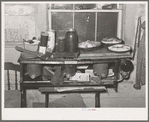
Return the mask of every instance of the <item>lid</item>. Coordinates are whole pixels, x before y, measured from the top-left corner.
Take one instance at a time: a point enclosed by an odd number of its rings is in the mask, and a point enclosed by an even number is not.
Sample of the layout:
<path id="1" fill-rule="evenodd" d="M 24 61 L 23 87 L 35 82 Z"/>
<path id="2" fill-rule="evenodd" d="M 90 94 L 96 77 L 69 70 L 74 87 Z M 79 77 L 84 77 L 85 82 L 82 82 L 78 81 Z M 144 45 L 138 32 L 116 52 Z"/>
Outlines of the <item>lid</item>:
<path id="1" fill-rule="evenodd" d="M 58 37 L 59 40 L 64 40 L 66 38 L 64 37 Z"/>
<path id="2" fill-rule="evenodd" d="M 48 33 L 41 33 L 42 36 L 48 36 Z"/>
<path id="3" fill-rule="evenodd" d="M 76 30 L 73 28 L 69 28 L 68 31 L 72 31 L 71 32 Z"/>

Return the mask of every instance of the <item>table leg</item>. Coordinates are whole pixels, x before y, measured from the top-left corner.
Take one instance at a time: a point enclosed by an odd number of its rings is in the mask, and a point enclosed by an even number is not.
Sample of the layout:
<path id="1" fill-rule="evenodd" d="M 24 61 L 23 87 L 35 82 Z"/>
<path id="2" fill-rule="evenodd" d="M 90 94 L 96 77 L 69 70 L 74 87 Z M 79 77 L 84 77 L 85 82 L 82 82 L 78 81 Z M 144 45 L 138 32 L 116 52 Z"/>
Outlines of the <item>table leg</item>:
<path id="1" fill-rule="evenodd" d="M 119 62 L 115 62 L 114 75 L 114 89 L 117 93 L 117 87 L 118 83 L 117 85 L 118 76 L 119 66 Z"/>
<path id="2" fill-rule="evenodd" d="M 95 107 L 100 107 L 100 92 L 96 92 L 95 95 Z"/>
<path id="3" fill-rule="evenodd" d="M 27 107 L 26 100 L 26 90 L 23 85 L 24 77 L 24 64 L 21 63 L 20 66 L 21 66 L 20 77 L 20 85 L 21 99 L 21 107 Z"/>
<path id="4" fill-rule="evenodd" d="M 21 107 L 27 107 L 26 100 L 26 89 L 24 88 L 22 88 L 21 97 Z"/>
<path id="5" fill-rule="evenodd" d="M 45 95 L 45 107 L 48 107 L 49 101 L 49 94 L 47 92 Z"/>

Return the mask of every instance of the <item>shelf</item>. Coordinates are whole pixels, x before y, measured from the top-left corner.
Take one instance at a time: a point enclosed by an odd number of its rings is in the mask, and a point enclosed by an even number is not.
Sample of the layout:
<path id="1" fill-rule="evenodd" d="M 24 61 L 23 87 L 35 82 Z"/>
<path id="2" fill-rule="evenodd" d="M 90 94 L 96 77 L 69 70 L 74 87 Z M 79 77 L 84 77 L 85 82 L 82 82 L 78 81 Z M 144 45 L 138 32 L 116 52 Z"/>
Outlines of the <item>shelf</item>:
<path id="1" fill-rule="evenodd" d="M 50 65 L 55 64 L 57 65 L 58 64 L 76 64 L 80 65 L 87 64 L 102 63 L 117 62 L 119 61 L 115 60 L 111 60 L 113 59 L 109 60 L 104 61 L 106 60 L 98 60 L 84 61 L 70 60 L 63 59 L 63 61 L 55 59 L 54 60 L 50 59 L 52 60 L 45 61 L 37 60 L 39 61 L 35 60 L 25 60 L 27 61 L 23 60 L 19 62 L 21 63 L 28 64 L 32 63 L 30 64 L 34 63 L 32 64 L 46 64 L 44 65 L 48 64 L 52 64 Z"/>
<path id="2" fill-rule="evenodd" d="M 91 77 L 90 81 L 88 82 L 73 81 L 64 81 L 63 84 L 59 85 L 57 85 L 53 86 L 50 82 L 50 80 L 46 81 L 25 81 L 22 83 L 26 84 L 30 84 L 28 85 L 35 84 L 49 84 L 49 87 L 51 84 L 51 87 L 57 87 L 72 86 L 70 87 L 75 86 L 104 86 L 108 85 L 106 86 L 110 85 L 114 85 L 114 77 L 108 77 L 101 80 L 102 79 L 98 79 L 98 77 Z M 98 84 L 97 82 L 98 80 Z"/>
<path id="3" fill-rule="evenodd" d="M 48 87 L 40 87 L 39 90 L 41 93 L 45 93 L 49 92 L 47 93 L 53 92 L 51 93 L 56 92 L 72 92 L 70 91 L 75 92 L 94 92 L 99 91 L 97 92 L 101 91 L 99 92 L 105 92 L 106 91 L 106 87 L 102 86 L 93 86 L 95 87 L 90 86 L 86 87 L 87 86 L 83 86 L 79 87 L 52 87 L 54 88 Z"/>
<path id="4" fill-rule="evenodd" d="M 49 81 L 25 81 L 23 82 L 23 86 L 33 87 L 37 87 L 41 86 L 42 88 L 42 86 L 47 87 L 45 86 L 50 87 L 67 87 L 82 86 L 112 86 L 115 84 L 113 82 L 109 80 L 110 81 L 104 82 L 100 82 L 102 83 L 98 84 L 95 82 L 91 82 L 87 83 L 83 82 L 65 82 L 61 85 L 57 85 L 53 86 Z"/>

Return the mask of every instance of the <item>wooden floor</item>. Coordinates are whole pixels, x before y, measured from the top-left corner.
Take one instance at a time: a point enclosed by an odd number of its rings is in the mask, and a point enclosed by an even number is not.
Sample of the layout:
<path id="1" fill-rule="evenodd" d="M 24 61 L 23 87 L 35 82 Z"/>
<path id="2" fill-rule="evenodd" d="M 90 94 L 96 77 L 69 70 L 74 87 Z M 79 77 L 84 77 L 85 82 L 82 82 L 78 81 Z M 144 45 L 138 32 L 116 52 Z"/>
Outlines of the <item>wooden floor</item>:
<path id="1" fill-rule="evenodd" d="M 101 103 L 101 107 L 123 107 L 136 108 L 145 107 L 145 100 L 146 102 L 145 95 L 146 97 L 145 90 L 146 85 L 142 86 L 140 91 L 133 88 L 133 82 L 129 81 L 127 81 L 119 84 L 118 88 L 118 92 L 116 92 L 112 89 L 108 88 L 106 93 L 101 93 L 100 98 Z M 31 108 L 33 107 L 33 103 L 44 103 L 45 97 L 45 96 L 41 94 L 38 90 L 28 90 L 27 93 L 27 104 L 29 108 Z M 8 91 L 6 95 L 5 93 L 5 105 L 8 107 L 16 107 L 20 106 L 20 93 L 17 91 Z M 80 94 L 87 108 L 88 107 L 94 107 L 95 105 L 95 96 L 92 92 L 92 94 Z M 61 98 L 65 96 L 67 96 L 67 94 L 60 94 L 54 95 L 56 94 L 51 94 L 49 98 L 49 102 L 51 102 Z"/>
<path id="2" fill-rule="evenodd" d="M 132 84 L 130 84 L 131 82 L 126 83 L 125 81 L 124 83 L 120 83 L 118 87 L 118 92 L 116 92 L 112 89 L 108 89 L 107 91 L 108 91 L 107 93 L 103 93 L 100 95 L 101 107 L 119 107 L 119 108 L 121 107 L 128 108 L 126 107 L 131 108 L 140 108 L 145 107 L 146 102 L 144 101 L 146 101 L 145 96 L 146 96 L 145 93 L 145 87 L 147 86 L 143 86 L 142 85 L 141 90 L 136 90 L 134 89 Z M 90 95 L 86 94 L 81 94 L 82 98 L 83 96 L 84 103 L 85 103 L 87 107 L 93 107 L 95 103 L 94 98 L 94 94 Z"/>

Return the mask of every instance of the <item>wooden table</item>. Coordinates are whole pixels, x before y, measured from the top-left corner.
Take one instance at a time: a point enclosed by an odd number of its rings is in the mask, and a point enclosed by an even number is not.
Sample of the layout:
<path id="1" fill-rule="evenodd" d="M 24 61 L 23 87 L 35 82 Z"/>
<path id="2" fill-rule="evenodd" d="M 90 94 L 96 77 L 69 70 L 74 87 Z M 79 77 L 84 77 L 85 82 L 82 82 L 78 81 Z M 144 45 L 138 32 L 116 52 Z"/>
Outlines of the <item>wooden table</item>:
<path id="1" fill-rule="evenodd" d="M 93 86 L 98 86 L 113 87 L 117 92 L 117 81 L 118 77 L 119 65 L 121 59 L 128 59 L 132 58 L 132 54 L 130 52 L 122 53 L 115 53 L 108 50 L 105 47 L 99 50 L 87 51 L 80 51 L 80 55 L 75 59 L 58 59 L 52 58 L 48 60 L 44 61 L 32 59 L 33 60 L 22 60 L 20 61 L 21 69 L 21 74 L 20 72 L 21 80 L 21 101 L 21 106 L 23 107 L 27 107 L 26 100 L 26 90 L 29 89 L 37 89 L 45 87 L 78 87 L 82 86 L 84 87 Z M 27 64 L 36 64 L 49 65 L 53 65 L 70 64 L 74 64 L 79 65 L 86 64 L 105 63 L 111 63 L 111 62 L 115 63 L 114 78 L 115 79 L 111 82 L 102 82 L 99 84 L 91 82 L 87 83 L 65 83 L 60 86 L 52 86 L 49 81 L 25 81 L 24 78 L 24 65 Z M 99 96 L 99 92 L 95 92 L 94 90 L 90 90 L 86 91 L 77 91 L 76 92 L 80 92 L 89 93 L 93 92 L 97 93 L 96 96 Z M 96 101 L 98 101 L 96 105 L 97 107 L 101 106 L 99 104 L 99 97 L 96 97 Z M 51 93 L 58 93 L 54 91 L 52 92 L 48 92 Z M 47 95 L 46 98 L 46 100 L 48 103 L 47 99 Z M 43 89 L 42 92 L 43 93 L 44 93 Z M 65 93 L 67 93 L 66 91 Z M 69 92 L 70 94 L 70 91 Z"/>

